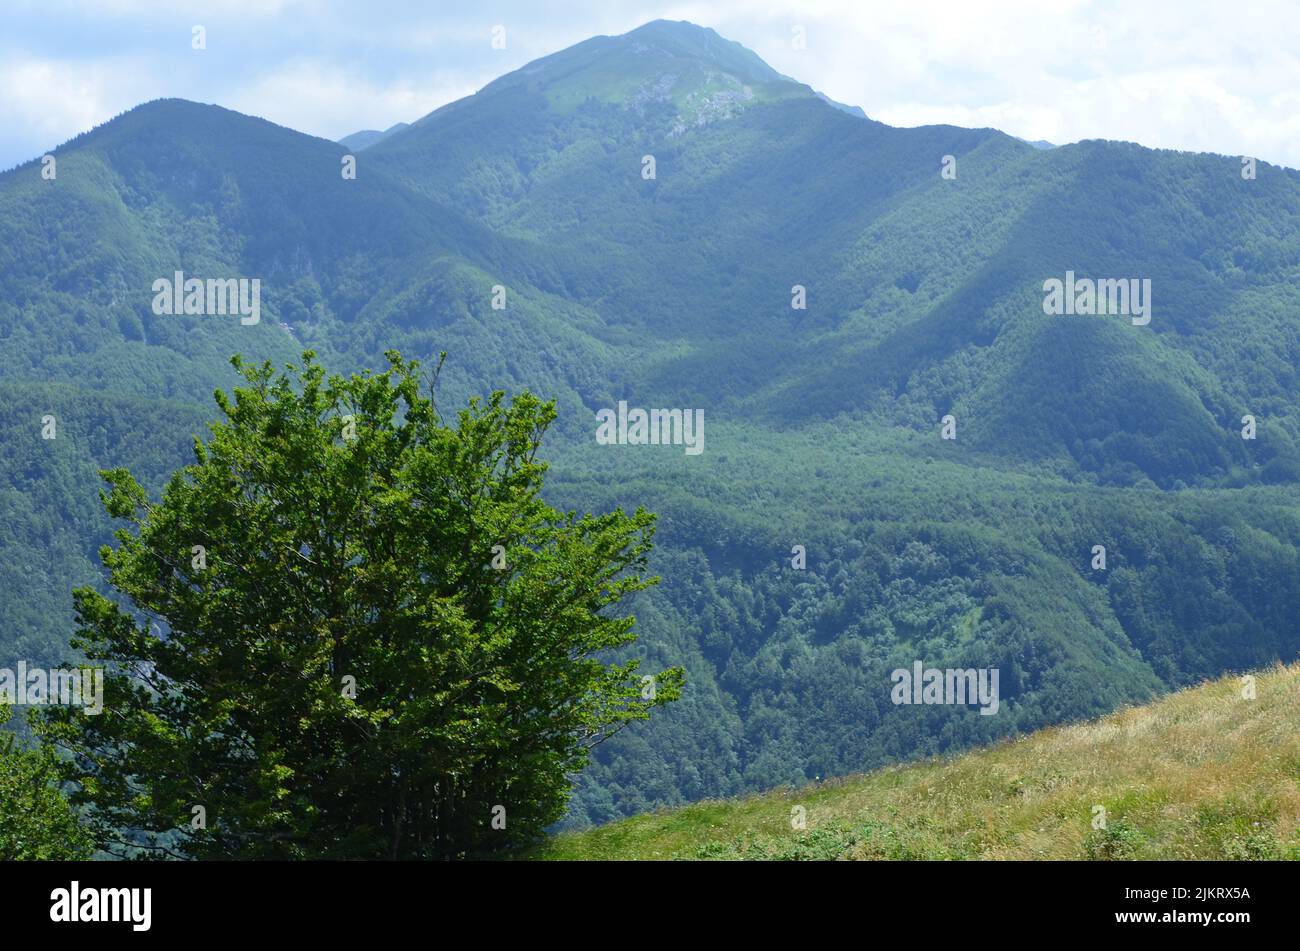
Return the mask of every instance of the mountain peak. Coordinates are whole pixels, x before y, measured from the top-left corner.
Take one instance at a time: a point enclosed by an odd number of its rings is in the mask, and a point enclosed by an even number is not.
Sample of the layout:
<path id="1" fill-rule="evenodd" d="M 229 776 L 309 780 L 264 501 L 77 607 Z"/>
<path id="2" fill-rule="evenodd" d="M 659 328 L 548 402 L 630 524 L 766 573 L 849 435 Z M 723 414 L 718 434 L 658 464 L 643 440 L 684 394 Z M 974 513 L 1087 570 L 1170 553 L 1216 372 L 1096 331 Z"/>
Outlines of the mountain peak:
<path id="1" fill-rule="evenodd" d="M 779 74 L 755 53 L 736 42 L 725 39 L 712 29 L 684 21 L 654 20 L 619 36 L 598 36 L 529 63 L 485 86 L 478 95 L 487 97 L 510 92 L 543 96 L 553 111 L 563 115 L 592 102 L 616 105 L 642 112 L 662 104 L 674 107 L 683 128 L 728 117 L 756 102 L 813 95 L 812 90 Z M 455 111 L 457 103 L 443 109 Z"/>
<path id="2" fill-rule="evenodd" d="M 646 22 L 622 35 L 626 37 L 638 36 L 643 37 L 657 36 L 674 37 L 686 39 L 690 38 L 711 37 L 721 40 L 721 36 L 711 28 L 698 25 L 686 20 L 671 20 L 660 18 Z"/>
<path id="3" fill-rule="evenodd" d="M 358 131 L 337 140 L 339 144 L 356 151 L 360 151 L 371 146 L 375 145 L 389 137 L 409 127 L 407 122 L 399 122 L 384 130 L 367 129 Z"/>
<path id="4" fill-rule="evenodd" d="M 634 51 L 637 46 L 660 50 L 674 57 L 688 58 L 707 63 L 717 68 L 752 82 L 778 81 L 784 78 L 752 51 L 737 42 L 726 39 L 712 29 L 686 21 L 673 21 L 659 19 L 647 23 L 623 35 L 619 39 L 632 42 Z"/>

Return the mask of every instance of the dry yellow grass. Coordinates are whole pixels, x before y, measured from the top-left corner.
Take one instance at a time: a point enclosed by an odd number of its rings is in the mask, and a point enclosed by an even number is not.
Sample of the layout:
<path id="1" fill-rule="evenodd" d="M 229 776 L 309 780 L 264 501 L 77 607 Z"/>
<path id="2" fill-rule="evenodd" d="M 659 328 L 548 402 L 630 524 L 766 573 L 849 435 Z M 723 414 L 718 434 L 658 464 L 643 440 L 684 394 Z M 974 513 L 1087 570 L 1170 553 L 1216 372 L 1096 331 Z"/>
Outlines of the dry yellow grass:
<path id="1" fill-rule="evenodd" d="M 652 813 L 588 831 L 558 836 L 537 849 L 534 858 L 560 859 L 776 858 L 1077 859 L 1300 858 L 1300 664 L 1255 673 L 1255 699 L 1245 698 L 1243 677 L 1234 675 L 1168 696 L 1150 705 L 1122 710 L 1096 721 L 1049 729 L 949 759 L 898 767 L 794 789 Z M 793 828 L 800 809 L 805 828 Z"/>

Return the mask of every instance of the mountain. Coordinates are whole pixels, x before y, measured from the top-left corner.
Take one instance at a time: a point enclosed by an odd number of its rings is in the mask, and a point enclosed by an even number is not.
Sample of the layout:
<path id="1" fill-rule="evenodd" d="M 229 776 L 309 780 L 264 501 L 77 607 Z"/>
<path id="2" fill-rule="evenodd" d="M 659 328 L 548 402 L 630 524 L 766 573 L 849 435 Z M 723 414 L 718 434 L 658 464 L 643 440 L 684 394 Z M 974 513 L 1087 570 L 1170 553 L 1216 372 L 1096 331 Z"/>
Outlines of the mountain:
<path id="1" fill-rule="evenodd" d="M 1093 140 L 1043 151 L 993 129 L 895 128 L 844 111 L 709 29 L 658 20 L 622 36 L 593 38 L 512 72 L 353 155 L 343 146 L 213 106 L 170 100 L 147 103 L 56 149 L 57 178 L 46 180 L 37 161 L 0 175 L 0 396 L 0 574 L 11 597 L 0 602 L 0 654 L 48 663 L 66 653 L 72 586 L 97 580 L 96 552 L 113 527 L 98 511 L 96 468 L 130 465 L 155 489 L 214 415 L 212 389 L 235 385 L 229 354 L 284 363 L 310 345 L 338 372 L 381 365 L 386 348 L 445 364 L 437 385 L 444 408 L 491 389 L 529 389 L 556 400 L 559 416 L 548 443 L 551 501 L 568 509 L 647 508 L 661 514 L 653 569 L 664 581 L 634 602 L 645 668 L 684 665 L 689 691 L 666 715 L 611 739 L 577 781 L 571 825 L 925 757 L 1112 710 L 1229 670 L 1256 668 L 1300 652 L 1300 378 L 1300 176 L 1260 161 L 1252 180 L 1237 160 Z M 1003 705 L 992 717 L 961 707 L 898 708 L 890 700 L 889 672 L 921 660 L 929 666 L 1001 670 Z M 596 444 L 596 411 L 629 406 L 705 410 L 705 451 Z M 184 276 L 261 281 L 261 320 L 155 314 L 153 282 Z M 1150 318 L 1045 314 L 1045 281 L 1149 279 Z M 57 417 L 59 438 L 41 439 L 44 416 Z"/>
<path id="2" fill-rule="evenodd" d="M 1273 417 L 1265 458 L 1251 460 L 1235 429 L 1256 396 L 1291 387 L 1295 349 L 1271 304 L 1293 302 L 1293 250 L 1299 181 L 1294 173 L 1268 166 L 1247 183 L 1234 160 L 1154 152 L 1116 143 L 1091 142 L 1043 153 L 993 130 L 894 129 L 830 109 L 808 88 L 763 71 L 711 33 L 688 25 L 656 22 L 621 37 L 601 37 L 542 60 L 430 115 L 373 149 L 370 160 L 414 190 L 444 199 L 504 232 L 555 250 L 566 296 L 599 305 L 606 314 L 680 339 L 693 357 L 646 367 L 640 385 L 666 389 L 688 402 L 726 404 L 784 426 L 863 410 L 887 425 L 928 426 L 950 410 L 970 420 L 971 446 L 1093 473 L 1108 482 L 1130 483 L 1139 474 L 1164 487 L 1230 475 L 1256 462 L 1296 467 L 1295 419 Z M 1113 321 L 1043 320 L 1042 281 L 1070 273 L 1152 280 L 1162 316 L 1142 330 Z M 1256 309 L 1251 330 L 1282 348 L 1278 361 L 1236 363 L 1239 309 Z M 1226 258 L 1208 252 L 1222 234 L 1223 214 L 1237 216 Z M 1273 262 L 1244 282 L 1237 262 L 1255 252 Z M 1036 374 L 1071 381 L 1043 403 Z M 790 287 L 808 287 L 807 313 L 789 311 Z M 952 156 L 957 177 L 947 181 L 938 174 L 943 156 Z M 1135 414 L 1134 405 L 1170 406 L 1163 417 Z M 654 181 L 639 178 L 644 155 L 657 161 Z M 715 61 L 688 55 L 716 43 L 723 44 Z M 1091 447 L 1111 441 L 1116 449 L 1098 456 Z M 923 374 L 925 398 L 912 400 Z"/>
<path id="3" fill-rule="evenodd" d="M 507 239 L 363 166 L 355 180 L 342 178 L 343 147 L 224 109 L 176 100 L 149 102 L 54 150 L 56 177 L 46 181 L 34 161 L 0 177 L 0 212 L 7 238 L 0 266 L 0 392 L 6 396 L 0 471 L 0 507 L 6 518 L 0 541 L 0 570 L 17 596 L 0 602 L 0 652 L 48 664 L 65 651 L 71 624 L 70 586 L 99 579 L 97 550 L 111 530 L 99 510 L 97 469 L 126 465 L 157 481 L 188 460 L 191 441 L 214 416 L 213 389 L 232 385 L 231 354 L 283 364 L 313 346 L 338 369 L 379 365 L 390 341 L 429 354 L 435 320 L 442 339 L 471 338 L 477 362 L 449 366 L 445 384 L 453 388 L 470 373 L 518 389 L 524 384 L 499 368 L 510 348 L 531 382 L 553 394 L 565 390 L 561 377 L 543 364 L 553 352 L 569 367 L 589 362 L 583 314 L 530 288 L 524 274 L 538 264 L 518 258 Z M 248 326 L 233 316 L 192 318 L 154 313 L 154 282 L 179 272 L 197 278 L 257 278 L 262 284 L 260 320 Z M 488 292 L 496 281 L 506 281 L 514 291 L 513 311 L 482 332 Z M 532 332 L 549 325 L 549 350 L 518 353 L 525 326 Z M 57 421 L 50 440 L 40 438 L 47 414 Z"/>
<path id="4" fill-rule="evenodd" d="M 1293 727 L 1300 710 L 1300 665 L 1259 673 L 1253 699 L 1244 699 L 1241 679 L 1231 676 L 1077 726 L 1047 729 L 1009 743 L 946 759 L 728 801 L 715 801 L 623 820 L 598 829 L 552 837 L 530 857 L 541 859 L 582 860 L 740 859 L 759 860 L 988 860 L 1300 859 L 1300 800 L 1289 777 L 1300 754 L 1300 739 Z M 793 828 L 800 808 L 805 828 Z"/>
<path id="5" fill-rule="evenodd" d="M 400 122 L 383 131 L 371 130 L 363 130 L 353 133 L 338 140 L 340 144 L 353 151 L 361 151 L 408 127 L 408 123 Z"/>
<path id="6" fill-rule="evenodd" d="M 858 106 L 851 106 L 846 104 L 840 103 L 821 93 L 817 93 L 818 97 L 827 103 L 851 115 L 861 118 L 867 118 L 866 113 Z"/>

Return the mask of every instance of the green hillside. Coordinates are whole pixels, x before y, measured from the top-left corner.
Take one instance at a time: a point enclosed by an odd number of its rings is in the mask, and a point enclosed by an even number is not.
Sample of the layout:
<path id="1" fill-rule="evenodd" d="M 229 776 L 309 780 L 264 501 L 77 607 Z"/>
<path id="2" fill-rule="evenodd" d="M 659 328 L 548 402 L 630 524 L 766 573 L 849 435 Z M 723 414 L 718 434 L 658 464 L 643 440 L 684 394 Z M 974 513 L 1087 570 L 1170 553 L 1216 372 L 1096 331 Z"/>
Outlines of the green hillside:
<path id="1" fill-rule="evenodd" d="M 727 801 L 710 801 L 673 811 L 658 811 L 589 831 L 556 836 L 529 856 L 536 859 L 585 860 L 747 859 L 751 860 L 888 859 L 1300 859 L 1300 736 L 1294 728 L 1300 713 L 1300 665 L 1263 671 L 1256 679 L 1253 699 L 1245 699 L 1242 679 L 1233 676 L 1177 693 L 1149 706 L 1125 709 L 1092 722 L 1052 729 L 957 757 Z"/>

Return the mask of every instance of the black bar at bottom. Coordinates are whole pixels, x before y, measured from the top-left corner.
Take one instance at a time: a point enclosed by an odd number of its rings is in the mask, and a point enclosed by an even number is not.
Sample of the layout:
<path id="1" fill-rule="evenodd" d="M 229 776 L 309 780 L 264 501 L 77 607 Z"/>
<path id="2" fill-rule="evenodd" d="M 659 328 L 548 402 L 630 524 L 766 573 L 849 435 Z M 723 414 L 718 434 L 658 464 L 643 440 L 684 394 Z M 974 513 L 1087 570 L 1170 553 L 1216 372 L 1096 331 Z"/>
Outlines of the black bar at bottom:
<path id="1" fill-rule="evenodd" d="M 591 924 L 605 919 L 617 926 L 606 937 L 621 944 L 641 927 L 651 941 L 675 920 L 690 933 L 760 928 L 785 923 L 796 927 L 850 925 L 861 937 L 972 938 L 1015 935 L 1020 928 L 1044 928 L 1054 935 L 1119 934 L 1130 931 L 1187 938 L 1194 932 L 1221 939 L 1293 929 L 1294 865 L 1287 863 L 896 863 L 759 864 L 755 863 L 94 863 L 10 863 L 0 868 L 0 902 L 8 934 L 76 932 L 80 938 L 112 932 L 126 939 L 267 936 L 375 937 L 396 928 L 423 929 L 458 924 L 496 936 L 516 929 L 537 939 L 575 927 L 592 939 Z"/>

